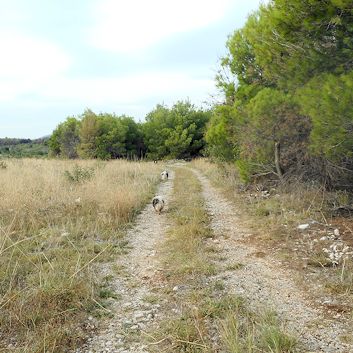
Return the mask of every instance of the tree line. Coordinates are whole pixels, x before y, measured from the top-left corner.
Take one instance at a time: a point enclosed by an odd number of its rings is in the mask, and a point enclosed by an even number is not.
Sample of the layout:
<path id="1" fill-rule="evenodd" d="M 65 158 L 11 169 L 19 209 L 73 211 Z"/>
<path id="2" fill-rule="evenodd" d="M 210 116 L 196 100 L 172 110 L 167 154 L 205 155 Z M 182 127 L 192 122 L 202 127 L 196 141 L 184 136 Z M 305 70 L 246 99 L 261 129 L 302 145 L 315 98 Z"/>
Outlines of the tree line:
<path id="1" fill-rule="evenodd" d="M 134 159 L 147 158 L 151 159 L 172 158 L 188 158 L 198 156 L 205 147 L 204 135 L 206 130 L 206 125 L 210 117 L 210 112 L 198 109 L 188 101 L 179 101 L 170 108 L 158 104 L 155 109 L 147 115 L 144 123 L 138 123 L 131 117 L 105 113 L 97 114 L 88 109 L 81 115 L 77 117 L 69 117 L 54 130 L 49 142 L 49 155 L 65 158 L 91 158 L 108 159 L 125 158 Z"/>

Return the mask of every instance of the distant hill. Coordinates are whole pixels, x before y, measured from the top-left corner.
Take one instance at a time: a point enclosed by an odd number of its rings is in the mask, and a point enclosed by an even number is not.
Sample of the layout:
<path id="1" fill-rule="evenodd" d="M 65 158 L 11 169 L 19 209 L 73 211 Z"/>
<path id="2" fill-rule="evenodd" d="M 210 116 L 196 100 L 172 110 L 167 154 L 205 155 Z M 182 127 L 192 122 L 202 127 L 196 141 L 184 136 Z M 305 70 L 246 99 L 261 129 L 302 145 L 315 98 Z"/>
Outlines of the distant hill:
<path id="1" fill-rule="evenodd" d="M 37 139 L 15 138 L 0 138 L 0 157 L 14 157 L 18 158 L 27 157 L 46 157 L 48 154 L 48 141 L 51 136 L 46 136 Z"/>

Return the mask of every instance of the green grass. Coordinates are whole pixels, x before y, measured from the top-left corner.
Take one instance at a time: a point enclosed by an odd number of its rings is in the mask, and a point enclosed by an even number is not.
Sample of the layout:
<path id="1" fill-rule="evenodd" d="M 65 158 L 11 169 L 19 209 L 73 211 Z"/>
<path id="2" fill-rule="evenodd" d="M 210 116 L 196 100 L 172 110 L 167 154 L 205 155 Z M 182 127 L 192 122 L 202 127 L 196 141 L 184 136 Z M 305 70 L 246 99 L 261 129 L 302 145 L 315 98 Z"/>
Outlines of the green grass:
<path id="1" fill-rule="evenodd" d="M 226 270 L 231 271 L 242 269 L 244 266 L 244 264 L 240 263 L 235 262 L 237 263 L 232 263 L 228 265 L 227 264 Z"/>
<path id="2" fill-rule="evenodd" d="M 225 347 L 229 353 L 254 353 L 258 352 L 275 353 L 291 353 L 296 352 L 297 343 L 296 339 L 284 333 L 273 313 L 264 313 L 255 315 L 239 304 L 232 312 L 227 311 L 225 315 L 221 320 L 222 336 Z"/>
<path id="3" fill-rule="evenodd" d="M 209 221 L 208 216 L 204 209 L 204 201 L 201 195 L 201 186 L 193 175 L 192 172 L 184 169 L 177 170 L 174 186 L 173 205 L 169 215 L 175 224 L 172 228 L 165 243 L 164 250 L 166 255 L 165 260 L 168 271 L 175 276 L 178 275 L 182 276 L 188 274 L 190 275 L 213 274 L 215 270 L 213 265 L 205 260 L 205 248 L 202 242 L 211 236 L 211 231 L 209 227 Z"/>

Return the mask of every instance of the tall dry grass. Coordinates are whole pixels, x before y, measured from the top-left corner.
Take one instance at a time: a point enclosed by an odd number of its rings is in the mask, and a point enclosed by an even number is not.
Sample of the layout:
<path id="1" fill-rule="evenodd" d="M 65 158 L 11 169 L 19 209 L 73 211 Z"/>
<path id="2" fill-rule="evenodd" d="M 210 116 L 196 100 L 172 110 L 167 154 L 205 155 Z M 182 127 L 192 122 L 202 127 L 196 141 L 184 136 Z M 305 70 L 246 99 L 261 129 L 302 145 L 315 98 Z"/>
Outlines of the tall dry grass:
<path id="1" fill-rule="evenodd" d="M 151 163 L 144 163 L 121 161 L 100 162 L 96 161 L 74 161 L 32 160 L 8 160 L 6 169 L 0 171 L 0 350 L 19 352 L 62 352 L 74 347 L 80 340 L 83 335 L 82 323 L 84 318 L 102 305 L 99 301 L 99 286 L 93 265 L 98 261 L 107 261 L 118 255 L 122 250 L 124 243 L 121 238 L 124 229 L 150 197 L 158 181 L 159 170 Z"/>

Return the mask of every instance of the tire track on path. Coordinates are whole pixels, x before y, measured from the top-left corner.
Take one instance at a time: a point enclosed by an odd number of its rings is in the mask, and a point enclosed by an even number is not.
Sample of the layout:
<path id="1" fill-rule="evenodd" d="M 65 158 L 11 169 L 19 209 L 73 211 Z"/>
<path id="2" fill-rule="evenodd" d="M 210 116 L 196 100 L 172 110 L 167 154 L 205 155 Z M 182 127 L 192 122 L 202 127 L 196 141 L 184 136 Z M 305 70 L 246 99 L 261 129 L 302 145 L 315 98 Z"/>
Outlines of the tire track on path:
<path id="1" fill-rule="evenodd" d="M 307 299 L 305 293 L 292 281 L 290 272 L 282 269 L 280 263 L 274 259 L 268 258 L 260 258 L 256 256 L 258 249 L 245 243 L 247 231 L 240 226 L 236 208 L 231 202 L 227 201 L 200 171 L 192 168 L 202 185 L 207 210 L 211 217 L 211 226 L 216 238 L 214 243 L 225 257 L 226 261 L 218 261 L 217 265 L 224 270 L 216 277 L 224 281 L 229 292 L 246 298 L 251 308 L 258 310 L 265 308 L 273 309 L 279 315 L 280 319 L 286 324 L 286 328 L 298 338 L 301 346 L 300 352 L 321 353 L 353 353 L 353 344 L 342 342 L 341 338 L 345 336 L 351 337 L 352 331 L 341 322 L 327 319 L 321 310 L 313 307 Z M 226 268 L 235 263 L 240 263 L 239 269 L 231 271 Z"/>

